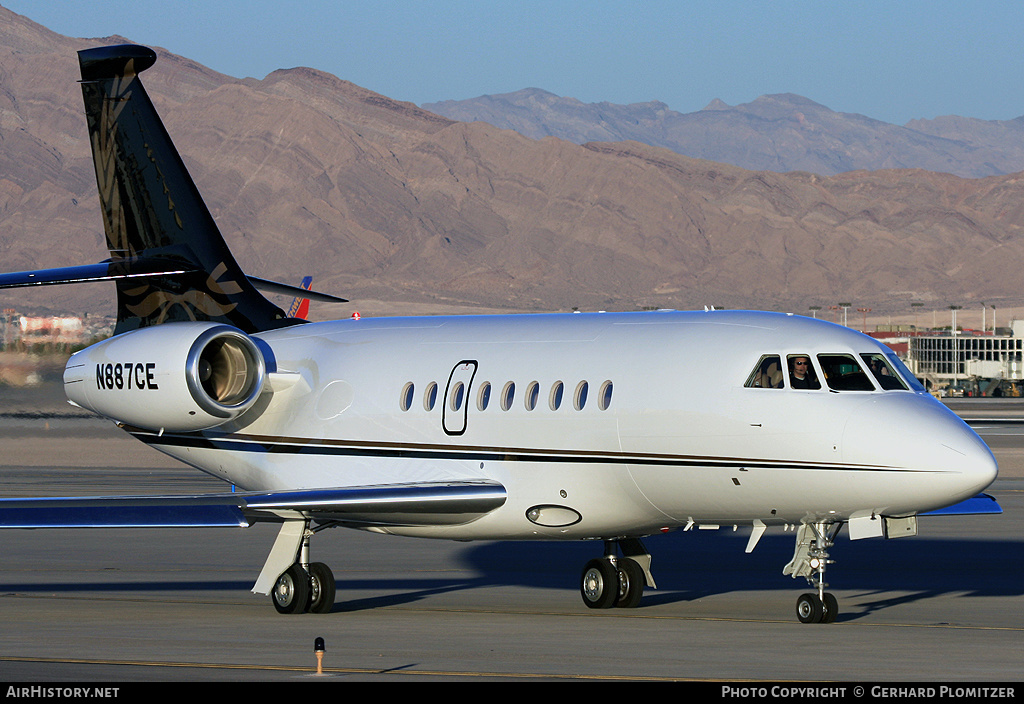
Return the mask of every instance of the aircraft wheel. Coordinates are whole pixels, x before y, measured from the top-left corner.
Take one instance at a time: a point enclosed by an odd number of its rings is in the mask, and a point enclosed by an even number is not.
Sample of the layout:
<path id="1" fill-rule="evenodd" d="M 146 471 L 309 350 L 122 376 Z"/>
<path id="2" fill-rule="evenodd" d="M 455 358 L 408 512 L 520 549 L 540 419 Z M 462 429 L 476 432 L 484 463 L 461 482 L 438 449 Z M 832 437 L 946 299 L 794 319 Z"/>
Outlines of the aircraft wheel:
<path id="1" fill-rule="evenodd" d="M 309 576 L 299 564 L 294 564 L 280 576 L 275 584 L 271 597 L 276 610 L 280 613 L 285 614 L 304 613 L 309 603 L 310 593 L 310 581 Z"/>
<path id="2" fill-rule="evenodd" d="M 618 570 L 606 559 L 594 559 L 587 563 L 583 571 L 581 579 L 581 593 L 584 603 L 590 608 L 598 609 L 609 608 L 614 606 L 619 594 L 618 580 Z"/>
<path id="3" fill-rule="evenodd" d="M 616 606 L 624 608 L 633 608 L 639 605 L 646 583 L 646 579 L 642 567 L 634 560 L 630 558 L 622 558 L 617 561 L 618 581 L 618 595 Z"/>
<path id="4" fill-rule="evenodd" d="M 796 608 L 798 618 L 801 623 L 821 623 L 824 615 L 824 605 L 817 595 L 812 593 L 806 593 L 798 597 Z"/>
<path id="5" fill-rule="evenodd" d="M 830 623 L 834 622 L 839 612 L 838 602 L 835 596 L 830 593 L 824 593 L 823 609 L 824 611 L 821 623 Z"/>
<path id="6" fill-rule="evenodd" d="M 327 565 L 319 562 L 309 564 L 310 597 L 309 595 L 309 611 L 318 614 L 328 613 L 332 610 L 335 598 L 336 588 L 334 575 Z"/>

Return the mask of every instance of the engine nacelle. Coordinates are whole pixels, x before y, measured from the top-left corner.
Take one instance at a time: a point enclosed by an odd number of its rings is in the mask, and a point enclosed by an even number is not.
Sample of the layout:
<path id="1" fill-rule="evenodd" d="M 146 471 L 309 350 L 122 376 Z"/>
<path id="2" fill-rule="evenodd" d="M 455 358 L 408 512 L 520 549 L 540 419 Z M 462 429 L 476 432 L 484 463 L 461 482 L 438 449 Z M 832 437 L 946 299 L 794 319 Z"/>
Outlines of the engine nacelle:
<path id="1" fill-rule="evenodd" d="M 117 335 L 74 354 L 67 363 L 64 375 L 65 392 L 70 401 L 82 407 L 121 422 L 146 429 L 170 431 L 194 431 L 215 427 L 235 418 L 252 406 L 262 392 L 266 377 L 266 364 L 263 355 L 252 338 L 235 328 L 221 324 L 205 322 L 183 322 L 163 324 Z"/>

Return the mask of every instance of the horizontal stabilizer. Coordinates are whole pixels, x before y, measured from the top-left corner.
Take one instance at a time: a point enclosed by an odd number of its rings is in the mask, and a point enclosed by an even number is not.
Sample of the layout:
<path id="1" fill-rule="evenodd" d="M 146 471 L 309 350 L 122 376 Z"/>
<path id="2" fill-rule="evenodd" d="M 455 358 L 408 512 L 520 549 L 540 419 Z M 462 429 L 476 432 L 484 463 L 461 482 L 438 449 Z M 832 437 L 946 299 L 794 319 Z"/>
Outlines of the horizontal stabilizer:
<path id="1" fill-rule="evenodd" d="M 104 497 L 18 498 L 0 500 L 0 528 L 47 528 L 246 527 L 258 521 L 278 521 L 299 517 L 363 525 L 455 525 L 472 521 L 504 504 L 507 493 L 499 483 L 475 481 L 369 486 L 274 492 L 248 492 L 187 496 L 126 496 Z"/>
<path id="2" fill-rule="evenodd" d="M 999 514 L 1004 513 L 994 497 L 987 494 L 980 494 L 976 496 L 954 505 L 919 515 L 969 515 L 992 514 Z"/>
<path id="3" fill-rule="evenodd" d="M 270 293 L 281 294 L 298 297 L 321 302 L 338 303 L 344 303 L 349 301 L 346 299 L 294 286 L 271 281 L 251 276 L 247 276 L 248 280 L 258 289 Z"/>
<path id="4" fill-rule="evenodd" d="M 121 280 L 131 278 L 164 277 L 194 273 L 201 270 L 196 266 L 168 259 L 137 257 L 128 259 L 110 260 L 94 264 L 0 274 L 0 288 L 5 288 Z M 321 302 L 343 303 L 349 300 L 335 296 L 255 277 L 246 276 L 256 289 L 272 293 L 296 296 Z"/>
<path id="5" fill-rule="evenodd" d="M 53 285 L 116 280 L 139 277 L 180 275 L 197 271 L 196 267 L 189 264 L 166 259 L 144 258 L 110 260 L 95 264 L 0 274 L 0 288 L 10 288 L 43 285 Z"/>

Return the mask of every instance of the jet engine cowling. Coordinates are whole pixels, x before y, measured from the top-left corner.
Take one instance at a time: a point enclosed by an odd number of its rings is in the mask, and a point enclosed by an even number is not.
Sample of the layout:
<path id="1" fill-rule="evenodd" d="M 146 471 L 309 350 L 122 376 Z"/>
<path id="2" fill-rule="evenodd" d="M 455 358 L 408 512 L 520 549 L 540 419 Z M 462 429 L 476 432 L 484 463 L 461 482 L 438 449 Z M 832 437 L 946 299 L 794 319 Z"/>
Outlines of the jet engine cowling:
<path id="1" fill-rule="evenodd" d="M 238 329 L 226 325 L 206 322 L 182 322 L 164 324 L 124 333 L 100 342 L 72 355 L 65 368 L 64 381 L 66 395 L 72 403 L 125 424 L 152 430 L 184 432 L 212 428 L 234 419 L 253 406 L 265 387 L 267 362 L 253 339 Z"/>

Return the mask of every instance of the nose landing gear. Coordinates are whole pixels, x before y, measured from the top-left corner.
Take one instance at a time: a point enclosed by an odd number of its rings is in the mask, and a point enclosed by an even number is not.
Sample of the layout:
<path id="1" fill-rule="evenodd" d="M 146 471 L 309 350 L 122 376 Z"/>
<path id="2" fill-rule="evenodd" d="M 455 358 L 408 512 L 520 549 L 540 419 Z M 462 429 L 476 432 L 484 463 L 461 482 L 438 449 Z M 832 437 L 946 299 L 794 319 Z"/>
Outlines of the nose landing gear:
<path id="1" fill-rule="evenodd" d="M 837 599 L 833 594 L 826 592 L 825 572 L 827 565 L 835 563 L 830 558 L 827 551 L 833 544 L 842 522 L 822 522 L 802 524 L 797 532 L 796 545 L 793 558 L 783 570 L 783 574 L 789 574 L 793 577 L 805 577 L 815 592 L 801 594 L 797 599 L 796 610 L 798 620 L 802 623 L 829 623 L 834 621 L 839 611 Z"/>

